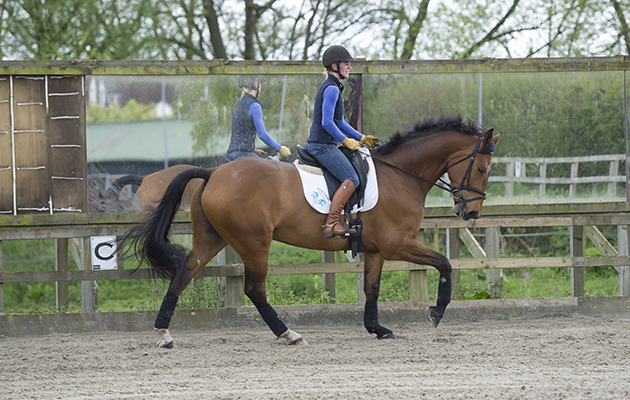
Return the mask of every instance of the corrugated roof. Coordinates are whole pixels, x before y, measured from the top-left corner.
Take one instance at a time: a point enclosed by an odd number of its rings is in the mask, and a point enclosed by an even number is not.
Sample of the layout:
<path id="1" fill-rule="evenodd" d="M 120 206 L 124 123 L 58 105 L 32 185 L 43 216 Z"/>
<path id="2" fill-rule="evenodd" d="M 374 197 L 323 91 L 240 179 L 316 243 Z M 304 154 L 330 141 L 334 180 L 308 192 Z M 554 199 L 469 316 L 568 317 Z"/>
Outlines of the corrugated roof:
<path id="1" fill-rule="evenodd" d="M 194 124 L 184 119 L 168 119 L 163 124 L 162 120 L 138 121 L 114 123 L 99 123 L 87 124 L 86 129 L 88 162 L 126 159 L 139 160 L 163 160 L 165 155 L 164 130 L 166 130 L 168 158 L 185 158 L 192 157 L 193 140 L 190 133 Z"/>

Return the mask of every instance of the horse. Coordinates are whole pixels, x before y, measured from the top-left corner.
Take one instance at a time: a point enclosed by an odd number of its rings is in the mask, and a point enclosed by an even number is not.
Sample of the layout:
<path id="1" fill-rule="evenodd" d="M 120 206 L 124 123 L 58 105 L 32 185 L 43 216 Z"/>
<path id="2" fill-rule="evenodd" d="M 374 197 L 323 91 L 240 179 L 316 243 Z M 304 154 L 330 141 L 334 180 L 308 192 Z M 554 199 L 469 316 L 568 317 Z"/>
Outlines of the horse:
<path id="1" fill-rule="evenodd" d="M 140 262 L 150 265 L 156 276 L 171 281 L 153 326 L 159 336 L 158 347 L 172 348 L 174 342 L 169 332 L 169 327 L 179 296 L 189 283 L 219 251 L 229 245 L 241 256 L 244 266 L 244 292 L 254 304 L 263 320 L 275 335 L 293 345 L 308 345 L 301 335 L 287 327 L 267 300 L 265 283 L 267 274 L 270 243 L 274 240 L 305 248 L 329 251 L 343 251 L 348 249 L 348 240 L 342 237 L 324 238 L 322 227 L 327 216 L 313 210 L 304 198 L 298 171 L 294 164 L 252 157 L 245 157 L 211 169 L 196 168 L 183 171 L 174 178 L 157 207 L 144 222 L 132 228 L 121 238 L 121 242 L 132 241 L 127 250 L 134 250 Z M 377 303 L 382 269 L 385 260 L 400 260 L 435 267 L 440 273 L 436 306 L 430 306 L 426 312 L 436 329 L 451 299 L 451 264 L 445 256 L 416 241 L 423 218 L 426 197 L 432 186 L 437 185 L 452 192 L 454 201 L 453 211 L 455 215 L 466 220 L 479 218 L 491 169 L 492 154 L 501 134 L 493 135 L 493 129 L 487 130 L 469 118 L 453 116 L 418 123 L 406 132 L 393 134 L 388 142 L 370 151 L 378 178 L 379 198 L 373 209 L 361 213 L 362 223 L 361 238 L 364 248 L 364 290 L 365 294 L 364 327 L 379 339 L 395 339 L 397 335 L 379 323 Z M 187 184 L 194 179 L 202 179 L 192 197 L 190 211 L 194 245 L 188 253 L 181 245 L 169 243 L 169 230 Z M 440 179 L 447 172 L 451 182 L 462 182 L 456 187 Z"/>
<path id="2" fill-rule="evenodd" d="M 126 175 L 113 182 L 107 190 L 106 199 L 115 199 L 114 202 L 118 204 L 118 211 L 123 211 L 119 199 L 120 193 L 125 186 L 130 185 L 134 185 L 138 187 L 134 194 L 132 205 L 132 211 L 151 211 L 158 205 L 171 181 L 181 172 L 188 169 L 197 168 L 197 166 L 184 164 L 178 164 L 145 176 L 139 175 Z M 188 211 L 193 193 L 197 186 L 204 181 L 201 179 L 194 179 L 188 185 L 183 195 L 179 210 L 182 211 Z"/>

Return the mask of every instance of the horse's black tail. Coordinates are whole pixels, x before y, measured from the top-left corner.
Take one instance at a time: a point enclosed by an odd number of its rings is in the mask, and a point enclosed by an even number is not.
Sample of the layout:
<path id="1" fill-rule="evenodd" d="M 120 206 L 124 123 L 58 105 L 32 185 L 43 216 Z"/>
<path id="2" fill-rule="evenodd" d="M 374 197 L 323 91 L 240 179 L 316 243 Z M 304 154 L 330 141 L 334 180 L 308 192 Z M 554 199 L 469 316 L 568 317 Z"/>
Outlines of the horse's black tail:
<path id="1" fill-rule="evenodd" d="M 211 174 L 211 169 L 195 168 L 180 172 L 169 185 L 161 201 L 145 222 L 130 229 L 119 241 L 121 248 L 128 239 L 133 241 L 131 246 L 141 264 L 148 264 L 157 276 L 171 281 L 171 288 L 175 290 L 184 288 L 189 283 L 186 264 L 186 251 L 183 246 L 171 243 L 168 235 L 172 222 L 180 204 L 182 196 L 189 181 L 196 178 L 201 178 L 207 181 Z"/>
<path id="2" fill-rule="evenodd" d="M 107 206 L 115 210 L 121 211 L 124 210 L 124 206 L 120 202 L 120 194 L 123 188 L 128 185 L 140 186 L 145 176 L 135 175 L 126 175 L 120 178 L 119 178 L 113 182 L 105 192 L 102 201 Z"/>

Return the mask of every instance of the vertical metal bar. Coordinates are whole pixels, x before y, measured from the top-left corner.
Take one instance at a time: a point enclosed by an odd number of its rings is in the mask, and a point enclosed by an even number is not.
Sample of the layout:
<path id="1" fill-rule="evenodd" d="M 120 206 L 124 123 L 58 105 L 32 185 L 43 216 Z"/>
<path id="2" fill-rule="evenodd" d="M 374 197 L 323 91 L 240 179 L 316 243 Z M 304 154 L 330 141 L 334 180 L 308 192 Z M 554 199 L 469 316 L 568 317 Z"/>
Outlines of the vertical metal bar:
<path id="1" fill-rule="evenodd" d="M 168 145 L 166 125 L 166 85 L 164 75 L 161 78 L 161 87 L 162 109 L 163 107 L 162 114 L 162 129 L 164 145 L 164 169 L 167 169 L 169 164 L 168 153 Z"/>
<path id="2" fill-rule="evenodd" d="M 630 201 L 630 135 L 628 110 L 627 95 L 627 89 L 626 72 L 624 69 L 623 74 L 623 111 L 625 142 L 626 147 L 625 150 L 625 158 L 626 192 L 626 197 L 627 201 Z"/>
<path id="3" fill-rule="evenodd" d="M 277 139 L 279 144 L 282 145 L 282 133 L 283 113 L 285 101 L 285 100 L 287 81 L 287 75 L 284 75 L 282 91 L 281 100 L 280 110 L 279 121 L 278 132 Z"/>
<path id="4" fill-rule="evenodd" d="M 478 122 L 481 126 L 483 124 L 482 117 L 483 119 L 482 103 L 483 87 L 482 78 L 482 74 L 481 72 L 477 75 L 479 76 L 478 83 Z"/>

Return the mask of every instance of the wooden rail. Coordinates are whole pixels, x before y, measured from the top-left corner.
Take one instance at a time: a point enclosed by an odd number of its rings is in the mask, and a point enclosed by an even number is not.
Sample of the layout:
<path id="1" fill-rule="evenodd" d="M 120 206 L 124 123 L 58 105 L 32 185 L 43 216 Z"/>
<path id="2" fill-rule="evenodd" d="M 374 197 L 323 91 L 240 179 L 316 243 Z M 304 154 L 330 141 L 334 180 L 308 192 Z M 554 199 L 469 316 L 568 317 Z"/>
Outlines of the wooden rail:
<path id="1" fill-rule="evenodd" d="M 465 221 L 452 217 L 450 207 L 428 207 L 422 229 L 447 229 L 450 241 L 449 248 L 451 262 L 455 271 L 469 269 L 484 269 L 490 272 L 510 268 L 544 268 L 567 267 L 572 269 L 572 294 L 578 298 L 584 295 L 584 268 L 599 266 L 615 266 L 619 273 L 620 295 L 630 295 L 630 261 L 627 228 L 630 223 L 630 203 L 609 203 L 548 204 L 532 206 L 489 206 L 484 208 L 484 215 L 478 220 Z M 89 251 L 83 251 L 90 236 L 119 235 L 141 220 L 142 215 L 131 213 L 100 213 L 92 214 L 0 216 L 0 313 L 4 311 L 3 283 L 54 281 L 61 289 L 59 297 L 68 296 L 63 291 L 63 285 L 70 281 L 83 281 L 85 292 L 93 289 L 92 281 L 101 280 L 147 279 L 152 277 L 148 269 L 130 270 L 121 268 L 111 271 L 90 271 Z M 489 234 L 498 237 L 498 229 L 509 227 L 567 226 L 571 228 L 572 252 L 569 257 L 499 258 L 496 249 L 482 249 L 470 233 L 468 228 L 486 228 Z M 32 239 L 55 238 L 58 244 L 57 270 L 37 272 L 2 272 L 2 241 Z M 334 282 L 334 273 L 363 273 L 363 267 L 361 262 L 336 263 L 329 262 L 318 264 L 269 265 L 269 275 L 322 273 L 325 281 Z M 229 292 L 227 306 L 237 306 L 243 303 L 242 283 L 243 267 L 234 259 L 226 259 L 222 265 L 205 267 L 200 277 L 223 277 Z M 399 261 L 387 261 L 384 266 L 385 271 L 409 271 L 411 300 L 424 300 L 428 298 L 426 266 Z M 619 246 L 618 251 L 598 233 L 597 226 L 618 226 Z M 190 234 L 189 213 L 178 213 L 173 225 L 173 234 Z M 588 237 L 605 255 L 600 257 L 583 257 L 584 236 Z M 79 265 L 80 271 L 68 271 L 68 247 Z M 460 259 L 459 248 L 464 243 L 475 259 Z M 89 293 L 84 294 L 84 312 L 94 311 Z M 487 240 L 491 247 L 493 241 Z"/>
<path id="2" fill-rule="evenodd" d="M 626 160 L 625 154 L 613 154 L 609 155 L 603 155 L 572 157 L 493 157 L 493 172 L 489 179 L 490 183 L 505 183 L 505 192 L 502 198 L 506 200 L 511 200 L 515 197 L 514 192 L 515 183 L 533 184 L 538 186 L 538 200 L 547 199 L 547 185 L 562 185 L 568 188 L 568 200 L 574 200 L 579 194 L 578 185 L 589 184 L 606 184 L 606 200 L 626 198 L 625 190 L 622 196 L 617 196 L 617 183 L 626 183 L 625 168 L 620 175 L 620 164 Z M 608 175 L 600 175 L 580 176 L 580 165 L 587 163 L 608 163 Z M 555 164 L 570 164 L 570 169 L 566 176 L 553 177 L 548 175 L 548 167 Z M 535 165 L 538 171 L 536 176 L 528 176 L 528 165 Z M 451 194 L 445 191 L 442 198 L 431 197 L 432 200 L 440 200 L 451 201 Z M 499 175 L 497 171 L 502 170 L 499 164 L 505 164 L 505 175 Z M 442 178 L 448 180 L 448 176 L 446 175 Z M 490 196 L 491 201 L 496 199 Z"/>

